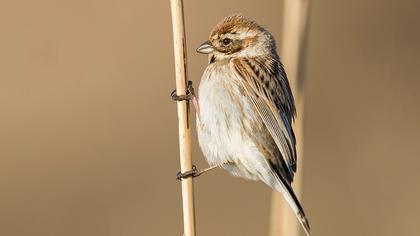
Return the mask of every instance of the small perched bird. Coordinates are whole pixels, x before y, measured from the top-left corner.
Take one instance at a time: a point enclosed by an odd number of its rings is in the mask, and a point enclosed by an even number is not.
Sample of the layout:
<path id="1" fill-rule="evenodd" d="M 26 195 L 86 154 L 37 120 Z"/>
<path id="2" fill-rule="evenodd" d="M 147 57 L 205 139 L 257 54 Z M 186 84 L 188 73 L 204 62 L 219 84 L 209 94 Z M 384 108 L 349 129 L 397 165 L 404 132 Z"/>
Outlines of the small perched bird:
<path id="1" fill-rule="evenodd" d="M 293 95 L 282 64 L 276 50 L 275 40 L 271 34 L 255 22 L 241 15 L 236 14 L 227 17 L 212 30 L 209 40 L 198 47 L 197 52 L 207 54 L 209 58 L 209 63 L 202 77 L 199 87 L 197 114 L 197 129 L 200 146 L 207 160 L 211 166 L 219 166 L 227 170 L 230 174 L 252 180 L 260 180 L 272 188 L 282 193 L 299 220 L 307 234 L 310 235 L 310 226 L 303 210 L 291 186 L 296 168 L 296 142 L 292 126 L 296 112 Z"/>

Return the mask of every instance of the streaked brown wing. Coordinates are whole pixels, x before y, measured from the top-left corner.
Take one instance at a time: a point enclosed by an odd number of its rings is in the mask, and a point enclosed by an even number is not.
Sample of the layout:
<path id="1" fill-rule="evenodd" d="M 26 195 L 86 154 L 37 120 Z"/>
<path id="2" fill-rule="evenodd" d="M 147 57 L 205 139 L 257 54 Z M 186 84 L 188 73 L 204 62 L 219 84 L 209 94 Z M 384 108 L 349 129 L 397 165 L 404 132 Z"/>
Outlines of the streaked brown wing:
<path id="1" fill-rule="evenodd" d="M 234 68 L 236 76 L 242 85 L 246 93 L 253 103 L 281 153 L 281 162 L 285 162 L 289 172 L 284 176 L 290 176 L 289 183 L 293 181 L 293 176 L 296 171 L 296 143 L 293 131 L 291 125 L 295 112 L 293 97 L 291 93 L 289 85 L 283 69 L 281 65 L 277 60 L 263 61 L 265 59 L 252 59 L 243 58 L 233 60 L 232 64 Z"/>

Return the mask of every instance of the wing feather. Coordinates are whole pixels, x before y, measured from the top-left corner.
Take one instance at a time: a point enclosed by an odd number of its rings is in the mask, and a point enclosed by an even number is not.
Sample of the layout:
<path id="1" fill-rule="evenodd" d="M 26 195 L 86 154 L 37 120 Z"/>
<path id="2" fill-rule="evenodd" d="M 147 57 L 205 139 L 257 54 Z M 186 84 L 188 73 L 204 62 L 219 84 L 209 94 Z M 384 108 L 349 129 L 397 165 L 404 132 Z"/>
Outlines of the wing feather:
<path id="1" fill-rule="evenodd" d="M 289 182 L 292 182 L 294 174 L 296 170 L 296 151 L 295 147 L 296 143 L 294 135 L 291 127 L 291 123 L 294 115 L 294 103 L 286 78 L 281 76 L 280 70 L 282 70 L 280 64 L 271 63 L 279 69 L 272 69 L 262 68 L 262 66 L 270 63 L 263 63 L 255 59 L 235 59 L 232 64 L 234 67 L 236 78 L 243 87 L 245 92 L 251 100 L 275 142 L 282 156 L 283 160 L 287 165 L 290 177 Z M 282 83 L 287 83 L 287 88 L 283 88 Z"/>
<path id="2" fill-rule="evenodd" d="M 310 235 L 311 228 L 303 210 L 290 184 L 293 180 L 293 176 L 296 170 L 296 151 L 295 147 L 296 143 L 294 134 L 291 125 L 295 112 L 294 102 L 286 76 L 280 62 L 273 63 L 275 68 L 263 68 L 263 71 L 257 70 L 268 63 L 262 63 L 255 59 L 247 59 L 243 58 L 233 60 L 233 65 L 235 73 L 235 77 L 243 88 L 246 94 L 251 100 L 273 139 L 281 154 L 279 163 L 286 163 L 287 170 L 269 162 L 267 164 L 271 165 L 272 171 L 271 173 L 278 183 L 276 189 L 284 194 L 286 200 L 289 204 L 303 227 L 307 235 Z"/>

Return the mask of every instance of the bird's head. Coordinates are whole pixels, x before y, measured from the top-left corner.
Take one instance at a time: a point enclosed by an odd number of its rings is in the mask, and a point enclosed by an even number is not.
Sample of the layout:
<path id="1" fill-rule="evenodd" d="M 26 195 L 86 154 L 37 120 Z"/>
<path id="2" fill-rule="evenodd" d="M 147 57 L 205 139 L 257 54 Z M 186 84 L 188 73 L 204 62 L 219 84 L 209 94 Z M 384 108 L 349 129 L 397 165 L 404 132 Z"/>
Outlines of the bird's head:
<path id="1" fill-rule="evenodd" d="M 253 21 L 239 14 L 235 14 L 227 17 L 221 22 L 217 24 L 210 34 L 209 40 L 200 45 L 197 49 L 197 52 L 209 55 L 210 62 L 228 59 L 235 57 L 253 57 L 270 54 L 275 50 L 275 43 L 273 37 L 270 33 Z"/>

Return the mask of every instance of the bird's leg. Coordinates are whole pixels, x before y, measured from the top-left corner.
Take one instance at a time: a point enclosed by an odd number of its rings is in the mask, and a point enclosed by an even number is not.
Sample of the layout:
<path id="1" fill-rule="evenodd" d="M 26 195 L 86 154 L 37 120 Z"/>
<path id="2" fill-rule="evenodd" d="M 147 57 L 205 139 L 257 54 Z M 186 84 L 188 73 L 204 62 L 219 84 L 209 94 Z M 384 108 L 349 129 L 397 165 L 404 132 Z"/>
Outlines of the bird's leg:
<path id="1" fill-rule="evenodd" d="M 191 170 L 187 171 L 182 173 L 183 172 L 178 172 L 177 175 L 177 179 L 179 180 L 191 177 L 197 177 L 207 172 L 220 166 L 221 165 L 217 165 L 211 166 L 202 170 L 198 170 L 195 165 L 193 165 Z"/>
<path id="2" fill-rule="evenodd" d="M 192 81 L 188 81 L 188 83 L 186 95 L 177 95 L 176 92 L 176 88 L 171 94 L 171 96 L 172 100 L 177 101 L 189 101 L 191 100 L 198 116 L 199 118 L 200 110 L 199 104 L 194 90 L 194 89 L 192 85 Z"/>
<path id="3" fill-rule="evenodd" d="M 200 170 L 196 173 L 194 177 L 197 177 L 205 173 L 206 172 L 210 171 L 220 166 L 218 165 L 213 165 L 215 166 L 211 166 L 206 168 L 202 170 Z"/>

